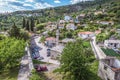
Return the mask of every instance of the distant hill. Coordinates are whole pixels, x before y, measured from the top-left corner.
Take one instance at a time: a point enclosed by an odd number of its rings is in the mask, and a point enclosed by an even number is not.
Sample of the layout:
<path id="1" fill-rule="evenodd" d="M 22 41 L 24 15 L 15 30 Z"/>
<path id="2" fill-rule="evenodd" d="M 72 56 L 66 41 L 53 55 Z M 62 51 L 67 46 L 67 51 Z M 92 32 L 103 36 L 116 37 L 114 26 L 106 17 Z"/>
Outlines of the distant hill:
<path id="1" fill-rule="evenodd" d="M 27 20 L 28 19 L 31 17 L 32 17 L 36 20 L 39 19 L 41 23 L 47 22 L 50 21 L 57 21 L 59 19 L 63 18 L 64 14 L 70 15 L 73 14 L 77 15 L 78 14 L 83 11 L 84 13 L 86 9 L 90 10 L 91 9 L 96 9 L 96 7 L 100 7 L 104 4 L 108 3 L 112 1 L 120 1 L 118 0 L 95 0 L 93 1 L 88 1 L 82 2 L 75 4 L 63 6 L 51 8 L 41 9 L 37 10 L 25 11 L 18 11 L 8 14 L 4 15 L 0 15 L 0 25 L 3 29 L 4 26 L 4 28 L 8 28 L 13 24 L 11 23 L 16 22 L 16 23 L 20 28 L 22 25 L 22 19 L 24 16 Z"/>

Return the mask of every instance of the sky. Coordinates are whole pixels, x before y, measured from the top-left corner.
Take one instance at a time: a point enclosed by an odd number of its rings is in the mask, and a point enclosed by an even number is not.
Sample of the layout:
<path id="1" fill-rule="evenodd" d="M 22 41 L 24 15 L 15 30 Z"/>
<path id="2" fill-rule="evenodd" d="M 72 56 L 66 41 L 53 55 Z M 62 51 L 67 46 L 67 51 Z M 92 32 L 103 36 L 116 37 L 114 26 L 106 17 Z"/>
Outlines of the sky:
<path id="1" fill-rule="evenodd" d="M 31 10 L 42 9 L 50 7 L 62 6 L 65 5 L 74 4 L 81 1 L 88 1 L 86 0 L 0 0 L 0 13 L 7 12 L 11 12 L 21 10 Z"/>

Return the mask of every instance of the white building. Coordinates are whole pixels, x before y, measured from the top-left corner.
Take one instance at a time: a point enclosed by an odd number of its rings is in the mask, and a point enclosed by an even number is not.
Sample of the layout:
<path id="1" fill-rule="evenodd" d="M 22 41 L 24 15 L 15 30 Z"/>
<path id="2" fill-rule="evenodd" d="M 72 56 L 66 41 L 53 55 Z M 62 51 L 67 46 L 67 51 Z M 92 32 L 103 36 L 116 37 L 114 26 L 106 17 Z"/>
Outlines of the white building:
<path id="1" fill-rule="evenodd" d="M 97 23 L 104 25 L 110 25 L 108 24 L 114 25 L 114 22 L 112 21 L 97 21 Z"/>
<path id="2" fill-rule="evenodd" d="M 104 14 L 103 13 L 102 11 L 97 11 L 93 13 L 95 14 L 94 15 Z"/>
<path id="3" fill-rule="evenodd" d="M 104 46 L 108 48 L 120 48 L 120 40 L 105 40 L 104 42 Z"/>
<path id="4" fill-rule="evenodd" d="M 71 17 L 67 15 L 67 16 L 64 17 L 64 20 L 68 22 L 69 21 L 72 19 Z"/>
<path id="5" fill-rule="evenodd" d="M 80 21 L 81 20 L 85 18 L 86 14 L 81 14 L 77 16 L 76 15 L 76 19 Z"/>
<path id="6" fill-rule="evenodd" d="M 45 44 L 48 46 L 53 47 L 56 43 L 56 38 L 52 37 L 48 37 L 47 39 L 46 37 Z"/>
<path id="7" fill-rule="evenodd" d="M 64 24 L 65 22 L 65 20 L 61 20 L 60 19 L 59 24 Z"/>
<path id="8" fill-rule="evenodd" d="M 76 27 L 73 23 L 70 23 L 66 25 L 66 29 L 69 30 L 73 30 L 77 29 L 77 25 Z"/>
<path id="9" fill-rule="evenodd" d="M 104 80 L 120 80 L 120 61 L 118 59 L 112 58 L 106 58 L 108 59 L 103 59 L 99 61 L 99 63 L 98 76 L 99 76 Z"/>
<path id="10" fill-rule="evenodd" d="M 58 28 L 60 29 L 64 29 L 65 24 L 58 24 Z"/>
<path id="11" fill-rule="evenodd" d="M 94 32 L 87 31 L 85 32 L 80 32 L 78 33 L 78 37 L 82 38 L 83 39 L 90 38 L 96 35 L 95 34 Z"/>
<path id="12" fill-rule="evenodd" d="M 66 38 L 61 41 L 64 45 L 65 44 L 69 42 L 75 42 L 77 40 L 70 38 Z"/>

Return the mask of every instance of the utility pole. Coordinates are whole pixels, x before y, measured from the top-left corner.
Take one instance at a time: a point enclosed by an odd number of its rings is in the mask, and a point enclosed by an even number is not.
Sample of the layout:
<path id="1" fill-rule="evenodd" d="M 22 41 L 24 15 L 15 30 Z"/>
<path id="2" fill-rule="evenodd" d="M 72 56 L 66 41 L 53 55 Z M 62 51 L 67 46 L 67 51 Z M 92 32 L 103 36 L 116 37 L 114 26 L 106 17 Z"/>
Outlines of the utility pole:
<path id="1" fill-rule="evenodd" d="M 60 35 L 58 22 L 57 21 L 57 25 L 56 36 L 56 45 L 60 44 L 59 43 L 59 35 Z"/>

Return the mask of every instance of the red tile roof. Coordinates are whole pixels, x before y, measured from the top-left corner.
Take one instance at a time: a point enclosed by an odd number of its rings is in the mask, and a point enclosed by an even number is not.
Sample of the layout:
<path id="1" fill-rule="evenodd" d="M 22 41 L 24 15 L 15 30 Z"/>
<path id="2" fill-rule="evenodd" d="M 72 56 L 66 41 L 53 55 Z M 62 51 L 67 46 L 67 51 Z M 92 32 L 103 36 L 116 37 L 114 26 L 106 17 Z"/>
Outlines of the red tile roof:
<path id="1" fill-rule="evenodd" d="M 57 39 L 53 37 L 49 37 L 45 39 L 47 40 L 46 41 L 52 40 L 56 40 Z"/>
<path id="2" fill-rule="evenodd" d="M 87 31 L 85 32 L 80 32 L 77 34 L 93 34 L 93 32 Z"/>
<path id="3" fill-rule="evenodd" d="M 96 30 L 95 32 L 96 34 L 100 34 L 101 32 L 101 30 Z"/>

